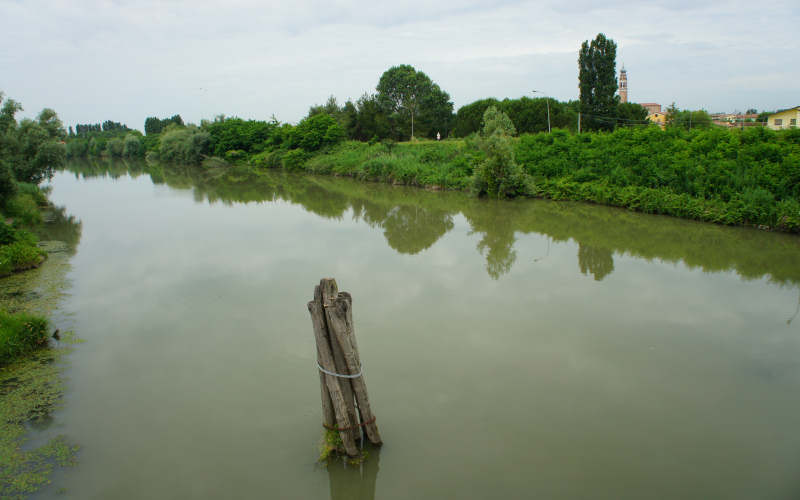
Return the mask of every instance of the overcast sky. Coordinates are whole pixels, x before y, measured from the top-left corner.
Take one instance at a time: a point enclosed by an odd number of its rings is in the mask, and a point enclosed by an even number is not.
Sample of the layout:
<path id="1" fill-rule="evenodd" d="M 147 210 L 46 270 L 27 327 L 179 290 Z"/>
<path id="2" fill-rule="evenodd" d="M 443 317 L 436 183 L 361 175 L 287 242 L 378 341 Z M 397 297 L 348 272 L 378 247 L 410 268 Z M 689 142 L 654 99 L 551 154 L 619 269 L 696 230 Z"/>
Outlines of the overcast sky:
<path id="1" fill-rule="evenodd" d="M 0 1 L 0 90 L 23 104 L 26 116 L 33 116 L 46 106 L 56 109 L 66 125 L 116 120 L 142 130 L 145 117 L 181 114 L 187 123 L 221 114 L 295 122 L 302 118 L 310 106 L 334 94 L 341 102 L 373 91 L 382 72 L 396 64 L 410 64 L 427 74 L 450 94 L 456 108 L 483 97 L 520 97 L 537 88 L 560 100 L 577 98 L 577 53 L 581 42 L 603 32 L 618 43 L 617 64 L 628 70 L 630 101 L 675 103 L 682 108 L 703 108 L 710 111 L 765 110 L 800 105 L 800 1 L 743 1 L 661 0 L 646 2 L 609 0 L 481 1 L 433 1 L 377 2 L 289 0 L 280 2 L 229 0 L 225 2 L 183 1 Z"/>

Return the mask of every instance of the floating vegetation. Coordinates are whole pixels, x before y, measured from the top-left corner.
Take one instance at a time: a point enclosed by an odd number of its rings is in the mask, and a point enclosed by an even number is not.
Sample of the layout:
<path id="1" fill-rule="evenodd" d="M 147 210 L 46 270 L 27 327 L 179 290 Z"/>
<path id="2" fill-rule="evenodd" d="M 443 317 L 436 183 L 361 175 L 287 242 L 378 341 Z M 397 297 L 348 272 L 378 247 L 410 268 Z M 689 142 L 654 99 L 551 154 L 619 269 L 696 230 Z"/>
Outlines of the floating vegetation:
<path id="1" fill-rule="evenodd" d="M 64 295 L 67 286 L 66 275 L 70 268 L 69 261 L 70 256 L 60 242 L 39 242 L 39 247 L 48 252 L 48 258 L 44 265 L 37 268 L 5 277 L 0 280 L 0 308 L 4 309 L 10 313 L 25 312 L 49 317 L 56 309 Z"/>
<path id="2" fill-rule="evenodd" d="M 57 346 L 49 345 L 0 367 L 0 498 L 7 499 L 25 498 L 50 482 L 50 477 L 55 468 L 74 465 L 78 446 L 70 443 L 64 436 L 56 436 L 39 446 L 29 446 L 28 441 L 28 430 L 49 422 L 52 412 L 59 406 L 63 393 L 62 375 L 64 356 L 79 341 L 72 332 L 66 331 L 55 336 L 59 341 Z M 40 242 L 39 247 L 50 256 L 41 267 L 0 279 L 0 309 L 16 314 L 52 318 L 66 290 L 70 253 L 63 242 Z"/>
<path id="3" fill-rule="evenodd" d="M 63 382 L 61 378 L 62 356 L 72 348 L 68 346 L 74 342 L 74 336 L 66 334 L 62 337 L 68 347 L 42 349 L 23 359 L 0 369 L 0 498 L 22 498 L 50 482 L 50 476 L 56 466 L 64 467 L 74 464 L 78 446 L 69 443 L 64 436 L 54 437 L 43 445 L 32 449 L 25 449 L 27 429 L 26 425 L 47 419 L 60 402 L 63 391 Z"/>

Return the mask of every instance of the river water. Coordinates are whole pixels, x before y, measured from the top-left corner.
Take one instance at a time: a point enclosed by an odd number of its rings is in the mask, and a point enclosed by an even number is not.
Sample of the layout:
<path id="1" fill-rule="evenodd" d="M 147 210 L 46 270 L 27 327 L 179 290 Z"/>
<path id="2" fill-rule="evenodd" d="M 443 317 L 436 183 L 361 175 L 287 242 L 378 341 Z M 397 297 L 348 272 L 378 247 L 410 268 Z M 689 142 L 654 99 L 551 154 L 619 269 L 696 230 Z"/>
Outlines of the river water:
<path id="1" fill-rule="evenodd" d="M 788 499 L 800 497 L 800 237 L 716 226 L 591 205 L 533 200 L 500 202 L 333 178 L 182 169 L 112 164 L 78 164 L 54 176 L 51 199 L 81 222 L 81 238 L 73 258 L 61 322 L 87 341 L 70 354 L 65 404 L 49 425 L 82 447 L 76 467 L 58 473 L 42 497 L 91 499 L 188 498 L 476 499 L 493 498 L 603 499 Z M 321 277 L 334 277 L 353 297 L 355 327 L 372 402 L 385 443 L 362 467 L 316 464 L 322 430 L 315 348 L 306 304 Z"/>

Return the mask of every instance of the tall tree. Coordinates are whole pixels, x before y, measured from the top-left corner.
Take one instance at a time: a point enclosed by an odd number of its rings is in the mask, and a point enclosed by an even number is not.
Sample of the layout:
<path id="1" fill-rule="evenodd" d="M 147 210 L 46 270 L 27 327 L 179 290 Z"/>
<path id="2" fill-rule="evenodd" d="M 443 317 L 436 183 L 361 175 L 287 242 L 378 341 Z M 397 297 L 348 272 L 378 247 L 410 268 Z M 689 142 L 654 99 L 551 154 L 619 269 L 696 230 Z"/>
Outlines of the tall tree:
<path id="1" fill-rule="evenodd" d="M 411 65 L 400 65 L 391 68 L 382 74 L 376 89 L 381 106 L 389 113 L 409 118 L 411 129 L 410 136 L 414 138 L 415 119 L 421 114 L 425 114 L 427 126 L 444 128 L 448 127 L 452 113 L 452 103 L 448 94 L 439 88 L 425 73 L 416 70 Z M 441 122 L 446 119 L 445 123 Z"/>
<path id="2" fill-rule="evenodd" d="M 619 98 L 616 94 L 618 88 L 615 65 L 616 49 L 617 45 L 613 40 L 600 33 L 591 43 L 587 40 L 583 42 L 579 54 L 579 82 L 581 111 L 588 115 L 584 121 L 587 129 L 614 129 L 616 110 Z"/>

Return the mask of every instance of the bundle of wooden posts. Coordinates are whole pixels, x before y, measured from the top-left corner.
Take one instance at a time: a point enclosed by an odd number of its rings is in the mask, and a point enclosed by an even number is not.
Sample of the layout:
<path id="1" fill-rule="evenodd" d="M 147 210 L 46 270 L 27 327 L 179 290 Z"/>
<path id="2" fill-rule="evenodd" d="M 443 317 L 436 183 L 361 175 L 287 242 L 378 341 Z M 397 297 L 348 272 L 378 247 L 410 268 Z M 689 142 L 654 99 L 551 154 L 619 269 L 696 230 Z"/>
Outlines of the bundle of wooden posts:
<path id="1" fill-rule="evenodd" d="M 324 277 L 314 291 L 314 299 L 308 303 L 317 347 L 317 360 L 320 376 L 323 417 L 323 425 L 326 429 L 339 433 L 342 444 L 343 452 L 352 457 L 359 456 L 358 442 L 362 439 L 362 428 L 368 440 L 375 445 L 383 444 L 370 405 L 354 332 L 352 314 L 352 297 L 348 292 L 339 292 L 335 279 Z"/>

